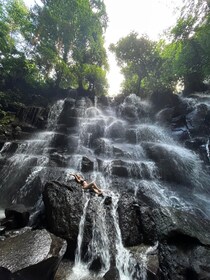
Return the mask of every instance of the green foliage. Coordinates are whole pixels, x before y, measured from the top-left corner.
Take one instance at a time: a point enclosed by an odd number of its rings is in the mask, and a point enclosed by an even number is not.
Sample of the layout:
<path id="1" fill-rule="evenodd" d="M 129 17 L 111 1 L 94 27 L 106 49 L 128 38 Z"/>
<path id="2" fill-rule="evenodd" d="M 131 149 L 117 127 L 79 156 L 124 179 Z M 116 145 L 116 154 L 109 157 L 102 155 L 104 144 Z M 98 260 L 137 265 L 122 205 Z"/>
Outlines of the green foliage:
<path id="1" fill-rule="evenodd" d="M 48 85 L 56 90 L 71 88 L 81 88 L 89 89 L 98 93 L 105 93 L 106 88 L 105 69 L 107 69 L 107 58 L 104 46 L 103 32 L 105 31 L 107 24 L 107 16 L 104 2 L 100 0 L 43 0 L 43 6 L 35 5 L 30 11 L 25 5 L 23 0 L 0 0 L 0 86 L 0 90 L 6 90 L 11 89 L 17 92 L 34 92 L 35 88 L 39 89 L 44 88 Z"/>
<path id="2" fill-rule="evenodd" d="M 118 64 L 121 68 L 121 71 L 124 76 L 124 80 L 122 87 L 124 93 L 148 93 L 155 90 L 162 90 L 166 89 L 175 90 L 177 83 L 182 82 L 185 87 L 185 92 L 189 93 L 193 91 L 200 91 L 206 88 L 203 81 L 210 81 L 210 15 L 209 10 L 210 6 L 209 1 L 201 0 L 185 0 L 178 20 L 175 26 L 172 27 L 168 35 L 168 41 L 162 39 L 157 43 L 150 41 L 147 37 L 143 36 L 139 38 L 137 33 L 132 32 L 127 36 L 118 41 L 117 44 L 110 46 L 111 51 L 115 53 Z"/>
<path id="3" fill-rule="evenodd" d="M 145 36 L 139 38 L 137 33 L 132 32 L 127 36 L 119 40 L 116 45 L 111 44 L 110 50 L 115 53 L 117 60 L 118 64 L 121 68 L 121 71 L 125 79 L 122 85 L 124 93 L 132 93 L 140 94 L 140 92 L 150 92 L 153 88 L 158 86 L 162 87 L 162 85 L 158 79 L 160 75 L 161 71 L 162 63 L 163 62 L 159 54 L 157 44 L 149 39 Z"/>
<path id="4" fill-rule="evenodd" d="M 107 68 L 107 62 L 106 53 L 104 48 L 103 33 L 107 23 L 107 18 L 105 8 L 103 1 L 75 0 L 52 0 L 44 1 L 43 7 L 36 6 L 33 11 L 34 27 L 35 31 L 33 40 L 34 44 L 36 59 L 40 69 L 47 79 L 53 78 L 55 86 L 65 88 L 79 86 L 86 84 L 88 80 L 84 70 L 84 65 L 92 65 L 90 69 L 94 69 L 93 77 L 97 68 L 100 73 L 100 68 Z M 91 83 L 95 83 L 92 79 Z"/>
<path id="5" fill-rule="evenodd" d="M 182 11 L 182 13 L 176 24 L 171 30 L 170 34 L 172 41 L 163 47 L 161 53 L 162 58 L 165 59 L 164 72 L 167 73 L 167 80 L 176 81 L 182 81 L 184 84 L 184 89 L 187 94 L 193 91 L 201 91 L 205 89 L 203 81 L 209 77 L 210 71 L 210 32 L 210 27 L 209 23 L 210 17 L 207 6 L 205 1 L 198 1 L 196 5 L 192 7 L 192 3 L 186 3 Z M 189 7 L 191 7 L 191 11 L 189 11 Z"/>
<path id="6" fill-rule="evenodd" d="M 5 112 L 1 110 L 0 111 L 0 125 L 6 126 L 15 121 L 15 117 L 14 114 L 8 113 L 9 112 Z"/>

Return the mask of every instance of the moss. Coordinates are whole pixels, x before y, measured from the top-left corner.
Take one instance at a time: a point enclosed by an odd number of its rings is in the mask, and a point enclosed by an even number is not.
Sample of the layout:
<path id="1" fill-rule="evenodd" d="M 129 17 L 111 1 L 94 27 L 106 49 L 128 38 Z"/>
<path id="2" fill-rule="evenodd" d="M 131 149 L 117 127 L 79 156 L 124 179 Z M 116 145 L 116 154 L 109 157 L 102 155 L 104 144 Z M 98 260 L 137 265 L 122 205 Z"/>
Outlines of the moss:
<path id="1" fill-rule="evenodd" d="M 3 116 L 0 120 L 0 125 L 8 125 L 15 121 L 16 118 L 15 115 L 8 112 L 7 112 L 0 110 L 0 115 L 2 111 L 3 112 Z"/>

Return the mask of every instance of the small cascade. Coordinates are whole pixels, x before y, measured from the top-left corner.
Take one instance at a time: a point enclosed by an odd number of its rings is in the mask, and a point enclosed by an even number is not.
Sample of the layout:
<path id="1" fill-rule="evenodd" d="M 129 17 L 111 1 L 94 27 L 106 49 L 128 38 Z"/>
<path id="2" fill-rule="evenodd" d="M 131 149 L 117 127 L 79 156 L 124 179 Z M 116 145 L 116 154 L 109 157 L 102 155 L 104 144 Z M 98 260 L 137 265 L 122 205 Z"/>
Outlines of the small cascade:
<path id="1" fill-rule="evenodd" d="M 2 194 L 0 201 L 0 205 L 5 203 L 5 201 L 9 201 L 6 203 L 19 203 L 33 191 L 29 188 L 32 184 L 38 177 L 44 181 L 45 175 L 45 169 L 49 163 L 49 154 L 48 150 L 51 141 L 54 136 L 57 122 L 59 116 L 61 112 L 64 101 L 59 101 L 53 105 L 49 113 L 48 120 L 47 128 L 52 130 L 36 133 L 34 134 L 31 139 L 23 141 L 22 143 L 18 143 L 17 148 L 15 152 L 12 156 L 7 158 L 6 162 L 1 171 L 1 183 L 0 187 Z M 1 157 L 8 156 L 4 153 L 8 148 L 8 146 L 13 144 L 7 142 L 4 146 L 1 151 Z M 13 190 L 14 186 L 17 188 Z"/>
<path id="2" fill-rule="evenodd" d="M 88 246 L 88 249 L 85 257 L 86 261 L 82 261 L 82 247 L 84 235 L 85 225 L 86 218 L 90 200 L 90 196 L 84 193 L 83 194 L 84 204 L 83 213 L 80 221 L 79 228 L 79 232 L 77 240 L 77 246 L 74 265 L 72 273 L 69 277 L 69 279 L 83 279 L 89 275 L 89 269 L 93 262 L 99 258 L 101 263 L 101 267 L 99 275 L 102 276 L 107 272 L 110 266 L 109 241 L 107 232 L 106 219 L 106 211 L 104 207 L 104 200 L 99 201 L 99 197 L 91 201 L 94 202 L 94 212 L 95 214 L 93 218 L 92 233 L 92 237 Z"/>
<path id="3" fill-rule="evenodd" d="M 3 209 L 3 201 L 20 203 L 35 193 L 40 193 L 35 202 L 39 205 L 43 184 L 47 181 L 56 180 L 71 186 L 70 173 L 79 173 L 89 182 L 94 181 L 103 191 L 104 197 L 97 196 L 87 190 L 83 191 L 83 213 L 77 216 L 75 229 L 79 229 L 74 265 L 68 279 L 75 280 L 100 279 L 109 273 L 119 273 L 119 280 L 146 280 L 150 256 L 154 253 L 157 257 L 158 243 L 150 247 L 144 244 L 153 244 L 157 241 L 148 240 L 145 231 L 156 230 L 151 221 L 151 228 L 147 229 L 147 224 L 143 229 L 143 222 L 147 223 L 150 218 L 154 213 L 154 224 L 157 225 L 156 218 L 160 216 L 168 221 L 170 229 L 165 229 L 167 235 L 169 230 L 175 234 L 174 226 L 181 211 L 188 214 L 202 213 L 202 217 L 209 218 L 209 195 L 206 196 L 209 183 L 209 176 L 205 171 L 198 155 L 179 144 L 172 137 L 173 133 L 166 127 L 161 127 L 154 122 L 154 116 L 150 117 L 150 104 L 135 95 L 130 95 L 116 108 L 116 112 L 110 108 L 99 109 L 96 98 L 94 104 L 84 98 L 77 100 L 70 98 L 64 101 L 58 101 L 50 110 L 46 131 L 34 134 L 32 138 L 21 143 L 16 143 L 15 152 L 8 154 L 12 149 L 12 143 L 8 142 L 0 150 L 1 161 L 5 159 L 5 164 L 0 174 L 1 187 L 0 205 Z M 81 199 L 81 191 L 78 187 L 71 194 L 66 192 L 74 202 L 77 208 L 77 200 L 71 195 L 76 194 Z M 208 138 L 204 152 L 209 160 L 210 156 L 209 147 L 210 143 Z M 30 193 L 30 188 L 34 185 L 35 192 Z M 138 247 L 138 257 L 135 253 L 134 247 Z M 76 244 L 76 233 L 72 242 Z M 69 221 L 67 216 L 63 221 Z M 195 236 L 195 242 L 200 239 Z M 67 198 L 66 206 L 70 203 Z M 189 233 L 183 232 L 184 237 Z M 18 188 L 13 187 L 18 184 Z"/>
<path id="4" fill-rule="evenodd" d="M 100 258 L 101 263 L 101 267 L 100 274 L 102 276 L 109 270 L 110 264 L 109 242 L 108 233 L 107 234 L 106 215 L 106 211 L 104 207 L 104 199 L 100 201 L 96 201 L 97 204 L 95 210 L 95 214 L 92 232 L 92 238 L 90 243 L 88 247 L 88 251 L 87 254 L 89 258 L 88 265 L 86 266 L 90 267 L 93 261 L 99 258 Z"/>
<path id="5" fill-rule="evenodd" d="M 119 225 L 117 211 L 117 209 L 119 197 L 117 194 L 115 197 L 112 197 L 113 201 L 112 215 L 113 217 L 114 225 L 116 233 L 116 266 L 118 270 L 119 274 L 121 280 L 132 280 L 132 276 L 134 272 L 134 264 L 132 261 L 131 256 L 128 250 L 123 246 L 121 232 Z"/>
<path id="6" fill-rule="evenodd" d="M 210 152 L 209 148 L 210 142 L 208 138 L 205 148 L 206 146 L 206 152 L 208 160 L 210 161 Z"/>
<path id="7" fill-rule="evenodd" d="M 77 241 L 77 247 L 75 257 L 75 264 L 73 270 L 75 274 L 80 273 L 80 270 L 84 271 L 83 270 L 87 267 L 83 264 L 82 259 L 82 245 L 84 230 L 86 216 L 87 210 L 88 205 L 90 198 L 88 198 L 83 192 L 83 199 L 85 199 L 84 207 L 83 210 L 83 214 L 82 214 L 79 226 L 79 231 Z"/>
<path id="8" fill-rule="evenodd" d="M 51 131 L 56 129 L 56 124 L 57 126 L 58 119 L 63 109 L 64 104 L 65 100 L 58 100 L 51 108 L 48 116 L 47 129 L 47 130 Z"/>
<path id="9" fill-rule="evenodd" d="M 139 255 L 139 259 L 141 260 L 139 264 L 138 265 L 139 267 L 135 273 L 134 279 L 148 280 L 147 279 L 147 270 L 148 260 L 148 256 L 156 251 L 158 247 L 158 242 L 155 242 L 157 243 L 153 246 L 148 247 L 145 252 L 140 253 Z"/>

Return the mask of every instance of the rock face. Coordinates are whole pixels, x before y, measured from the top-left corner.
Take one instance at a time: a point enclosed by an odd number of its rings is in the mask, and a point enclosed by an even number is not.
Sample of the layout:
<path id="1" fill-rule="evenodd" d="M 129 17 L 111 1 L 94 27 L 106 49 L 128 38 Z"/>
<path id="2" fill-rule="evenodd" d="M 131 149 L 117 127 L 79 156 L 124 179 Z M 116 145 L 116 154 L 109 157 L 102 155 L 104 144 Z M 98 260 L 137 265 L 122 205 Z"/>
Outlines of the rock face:
<path id="1" fill-rule="evenodd" d="M 48 182 L 45 187 L 43 194 L 43 198 L 45 206 L 46 215 L 46 219 L 49 230 L 56 235 L 61 237 L 67 240 L 68 244 L 68 252 L 73 258 L 77 243 L 77 238 L 79 230 L 79 224 L 83 210 L 82 191 L 80 186 L 73 181 L 70 186 L 56 182 Z"/>
<path id="2" fill-rule="evenodd" d="M 16 205 L 12 205 L 11 207 L 5 209 L 5 217 L 1 222 L 0 220 L 0 224 L 6 228 L 6 230 L 14 229 L 23 227 L 27 226 L 29 222 L 29 218 L 30 214 L 23 204 L 17 204 Z"/>
<path id="3" fill-rule="evenodd" d="M 149 103 L 134 95 L 125 98 L 122 102 L 115 101 L 112 109 L 105 103 L 96 108 L 88 98 L 77 100 L 70 97 L 56 105 L 52 113 L 51 130 L 38 135 L 40 137 L 21 143 L 17 142 L 3 146 L 0 161 L 3 165 L 3 157 L 9 165 L 3 170 L 1 194 L 11 202 L 22 203 L 34 211 L 39 211 L 42 204 L 42 222 L 37 226 L 46 228 L 50 233 L 40 234 L 45 245 L 42 251 L 37 246 L 37 254 L 41 256 L 50 254 L 50 239 L 52 233 L 67 241 L 66 257 L 75 262 L 75 266 L 83 264 L 90 274 L 86 277 L 91 278 L 92 272 L 99 278 L 121 280 L 125 277 L 134 280 L 173 280 L 210 279 L 209 258 L 210 260 L 209 177 L 208 169 L 209 163 L 209 105 L 202 102 L 195 102 L 170 93 L 156 93 L 151 96 Z M 94 180 L 103 191 L 103 196 L 97 196 L 89 190 L 82 190 L 81 186 L 69 178 L 70 173 L 80 173 L 90 182 Z M 8 264 L 0 262 L 5 277 L 27 277 L 26 267 L 20 262 L 20 268 L 14 269 Z M 53 265 L 46 277 L 53 277 L 60 255 L 55 258 L 43 259 L 41 263 Z M 21 154 L 24 164 L 18 162 L 21 171 L 7 178 L 8 166 L 15 169 Z M 30 270 L 38 268 L 38 264 L 29 264 Z M 33 127 L 26 126 L 25 130 L 33 132 Z M 18 192 L 14 186 L 14 181 L 19 187 Z M 19 127 L 16 132 L 23 130 L 23 126 Z M 33 240 L 39 240 L 38 236 L 33 236 Z M 33 126 L 32 117 L 28 118 Z M 16 236 L 15 243 L 20 243 Z M 43 269 L 42 264 L 38 270 Z"/>
<path id="4" fill-rule="evenodd" d="M 16 236 L 8 237 L 4 240 L 0 242 L 0 266 L 5 268 L 11 271 L 13 279 L 29 279 L 34 280 L 43 279 L 53 279 L 54 276 L 60 262 L 65 252 L 66 248 L 66 242 L 59 238 L 50 234 L 45 230 L 38 230 L 32 231 L 28 229 Z M 28 252 L 30 252 L 30 256 L 29 256 Z M 7 274 L 9 275 L 9 271 Z"/>

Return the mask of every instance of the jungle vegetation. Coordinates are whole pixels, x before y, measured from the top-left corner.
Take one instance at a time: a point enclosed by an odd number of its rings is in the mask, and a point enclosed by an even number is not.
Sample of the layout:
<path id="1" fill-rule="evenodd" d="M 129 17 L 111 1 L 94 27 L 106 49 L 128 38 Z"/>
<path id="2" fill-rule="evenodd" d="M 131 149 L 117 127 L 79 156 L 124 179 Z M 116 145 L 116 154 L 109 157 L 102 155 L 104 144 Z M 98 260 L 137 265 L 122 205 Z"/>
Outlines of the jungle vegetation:
<path id="1" fill-rule="evenodd" d="M 42 5 L 35 5 L 29 9 L 22 0 L 0 0 L 0 102 L 3 107 L 12 99 L 15 108 L 24 98 L 38 94 L 44 96 L 45 94 L 52 95 L 63 90 L 75 89 L 96 95 L 105 95 L 107 91 L 106 73 L 108 69 L 107 56 L 104 44 L 104 36 L 108 23 L 108 18 L 105 4 L 103 0 L 42 0 Z M 152 41 L 146 36 L 132 32 L 125 37 L 120 39 L 116 44 L 111 44 L 110 49 L 115 55 L 124 77 L 122 92 L 126 94 L 133 93 L 140 95 L 146 95 L 156 90 L 169 90 L 174 91 L 178 82 L 183 84 L 184 92 L 188 94 L 194 91 L 204 91 L 208 86 L 210 74 L 210 16 L 209 12 L 210 6 L 208 0 L 185 0 L 179 17 L 176 24 L 158 41 Z"/>

